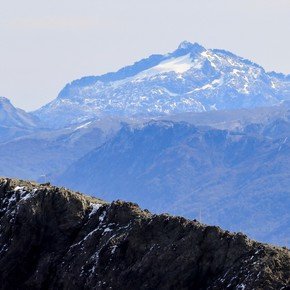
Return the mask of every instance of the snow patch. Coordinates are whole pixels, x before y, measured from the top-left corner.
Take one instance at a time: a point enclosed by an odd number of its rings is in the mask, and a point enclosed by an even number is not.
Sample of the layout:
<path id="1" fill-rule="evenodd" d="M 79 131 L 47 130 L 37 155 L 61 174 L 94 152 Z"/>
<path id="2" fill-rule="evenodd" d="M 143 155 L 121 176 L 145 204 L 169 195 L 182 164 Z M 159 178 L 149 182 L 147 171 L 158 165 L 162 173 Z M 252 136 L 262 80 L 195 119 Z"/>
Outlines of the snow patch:
<path id="1" fill-rule="evenodd" d="M 99 220 L 101 223 L 103 222 L 106 216 L 106 211 L 105 211 L 100 215 Z"/>
<path id="2" fill-rule="evenodd" d="M 92 210 L 89 215 L 89 217 L 90 219 L 92 215 L 93 216 L 98 210 L 102 205 L 102 204 L 91 203 L 90 206 L 91 204 Z"/>
<path id="3" fill-rule="evenodd" d="M 111 250 L 111 254 L 114 254 L 117 248 L 117 245 L 114 245 Z"/>
<path id="4" fill-rule="evenodd" d="M 75 128 L 74 131 L 75 131 L 86 128 L 93 122 L 89 121 L 91 122 L 88 122 Z"/>
<path id="5" fill-rule="evenodd" d="M 193 67 L 194 65 L 190 56 L 190 54 L 187 54 L 187 55 L 175 58 L 173 58 L 166 60 L 162 62 L 158 65 L 142 72 L 138 74 L 133 78 L 137 79 L 141 79 L 151 77 L 159 74 L 173 72 L 180 74 L 184 73 Z"/>

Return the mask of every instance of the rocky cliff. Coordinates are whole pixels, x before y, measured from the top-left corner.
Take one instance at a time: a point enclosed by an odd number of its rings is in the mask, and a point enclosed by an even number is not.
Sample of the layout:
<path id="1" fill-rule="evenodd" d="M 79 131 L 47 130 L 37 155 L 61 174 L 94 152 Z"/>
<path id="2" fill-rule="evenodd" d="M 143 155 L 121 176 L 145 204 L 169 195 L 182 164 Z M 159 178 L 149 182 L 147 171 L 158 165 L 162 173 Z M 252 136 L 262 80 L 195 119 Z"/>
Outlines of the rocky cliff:
<path id="1" fill-rule="evenodd" d="M 245 289 L 290 289 L 290 254 L 289 250 L 263 244 L 250 240 L 241 233 L 233 234 L 216 227 L 203 225 L 197 221 L 190 221 L 183 218 L 166 215 L 154 215 L 146 210 L 142 210 L 135 204 L 118 201 L 110 203 L 61 188 L 54 187 L 49 185 L 2 178 L 0 182 L 0 289 Z"/>

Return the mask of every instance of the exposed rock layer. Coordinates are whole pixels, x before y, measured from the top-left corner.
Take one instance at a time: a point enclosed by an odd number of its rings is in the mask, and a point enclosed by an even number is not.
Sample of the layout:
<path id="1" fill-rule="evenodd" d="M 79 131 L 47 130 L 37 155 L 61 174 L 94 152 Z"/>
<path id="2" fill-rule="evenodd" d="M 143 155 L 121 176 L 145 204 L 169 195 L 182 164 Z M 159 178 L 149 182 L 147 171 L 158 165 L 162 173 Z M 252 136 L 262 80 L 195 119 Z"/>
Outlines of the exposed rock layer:
<path id="1" fill-rule="evenodd" d="M 147 211 L 143 211 L 135 204 L 118 201 L 109 204 L 103 201 L 76 193 L 62 188 L 9 179 L 0 179 L 0 281 L 1 289 L 289 289 L 290 277 L 290 254 L 288 250 L 263 244 L 250 240 L 241 233 L 233 234 L 216 227 L 208 226 L 179 217 L 173 217 L 166 215 L 153 215 Z"/>

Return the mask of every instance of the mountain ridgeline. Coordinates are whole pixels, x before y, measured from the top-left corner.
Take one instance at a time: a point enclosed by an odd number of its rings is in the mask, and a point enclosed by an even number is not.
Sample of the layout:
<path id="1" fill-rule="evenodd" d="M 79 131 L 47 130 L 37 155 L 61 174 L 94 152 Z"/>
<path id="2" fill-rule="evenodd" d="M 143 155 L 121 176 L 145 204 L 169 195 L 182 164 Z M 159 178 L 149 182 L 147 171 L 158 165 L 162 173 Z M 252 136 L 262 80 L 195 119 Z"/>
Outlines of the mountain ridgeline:
<path id="1" fill-rule="evenodd" d="M 146 210 L 142 210 L 135 204 L 127 202 L 117 201 L 110 203 L 61 188 L 54 187 L 47 184 L 39 184 L 6 178 L 0 180 L 0 219 L 1 223 L 0 234 L 0 281 L 1 289 L 159 289 L 223 289 L 264 290 L 289 289 L 290 277 L 290 254 L 289 250 L 262 244 L 249 239 L 241 233 L 231 233 L 212 226 L 207 226 L 195 220 L 191 221 L 180 217 L 174 217 L 164 214 L 155 216 Z"/>

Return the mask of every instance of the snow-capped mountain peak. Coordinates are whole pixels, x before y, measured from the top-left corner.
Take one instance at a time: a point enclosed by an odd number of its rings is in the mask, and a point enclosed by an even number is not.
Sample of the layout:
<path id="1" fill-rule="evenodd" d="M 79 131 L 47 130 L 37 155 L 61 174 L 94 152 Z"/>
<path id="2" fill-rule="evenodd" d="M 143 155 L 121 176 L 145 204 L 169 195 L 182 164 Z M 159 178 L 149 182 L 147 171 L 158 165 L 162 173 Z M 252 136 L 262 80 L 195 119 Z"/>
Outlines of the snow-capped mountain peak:
<path id="1" fill-rule="evenodd" d="M 290 80 L 282 74 L 266 73 L 262 67 L 248 60 L 223 50 L 213 49 L 207 49 L 198 44 L 184 41 L 171 53 L 163 55 L 154 55 L 123 68 L 116 72 L 94 77 L 86 77 L 68 84 L 60 93 L 57 99 L 35 112 L 35 114 L 46 121 L 52 126 L 60 126 L 82 122 L 92 118 L 110 115 L 117 116 L 152 116 L 193 111 L 198 112 L 212 110 L 243 108 L 249 108 L 274 105 L 290 98 Z"/>

